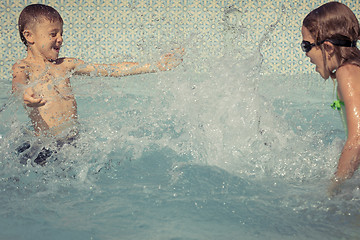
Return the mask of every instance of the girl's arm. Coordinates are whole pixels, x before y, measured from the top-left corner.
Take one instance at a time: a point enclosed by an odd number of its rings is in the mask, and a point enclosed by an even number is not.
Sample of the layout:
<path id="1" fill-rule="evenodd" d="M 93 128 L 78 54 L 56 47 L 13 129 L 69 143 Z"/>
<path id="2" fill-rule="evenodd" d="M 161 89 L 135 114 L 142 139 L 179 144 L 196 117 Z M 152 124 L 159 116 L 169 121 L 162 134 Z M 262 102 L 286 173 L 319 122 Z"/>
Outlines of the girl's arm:
<path id="1" fill-rule="evenodd" d="M 332 184 L 330 188 L 334 191 L 347 179 L 351 178 L 358 167 L 360 162 L 360 67 L 348 64 L 339 68 L 336 73 L 336 77 L 338 82 L 338 86 L 341 97 L 345 104 L 347 125 L 348 127 L 348 137 L 341 153 L 338 164 Z"/>

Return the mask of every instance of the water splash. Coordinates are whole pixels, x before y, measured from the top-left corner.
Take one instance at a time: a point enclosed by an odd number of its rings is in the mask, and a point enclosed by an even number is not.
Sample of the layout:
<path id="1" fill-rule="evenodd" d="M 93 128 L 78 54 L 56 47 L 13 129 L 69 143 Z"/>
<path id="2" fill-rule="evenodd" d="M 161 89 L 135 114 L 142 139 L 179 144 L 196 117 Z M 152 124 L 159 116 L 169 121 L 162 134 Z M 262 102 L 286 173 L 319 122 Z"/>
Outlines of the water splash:
<path id="1" fill-rule="evenodd" d="M 227 46 L 222 57 L 202 60 L 196 64 L 210 70 L 203 72 L 193 71 L 193 64 L 196 57 L 196 51 L 189 51 L 185 57 L 184 66 L 172 72 L 143 76 L 137 76 L 119 80 L 93 77 L 76 77 L 72 79 L 75 94 L 78 98 L 80 122 L 83 128 L 80 144 L 84 148 L 71 148 L 61 151 L 58 157 L 65 160 L 60 168 L 66 168 L 75 165 L 69 175 L 75 175 L 83 183 L 91 175 L 117 162 L 139 159 L 144 152 L 154 149 L 169 148 L 178 154 L 192 159 L 193 163 L 214 165 L 240 175 L 263 177 L 267 175 L 278 176 L 290 175 L 292 168 L 288 165 L 296 165 L 302 157 L 298 157 L 295 162 L 289 162 L 288 149 L 296 148 L 297 141 L 289 148 L 289 143 L 298 137 L 282 116 L 276 115 L 272 101 L 259 92 L 259 85 L 265 76 L 260 75 L 262 60 L 262 46 L 270 37 L 285 13 L 284 6 L 277 21 L 266 30 L 255 49 L 250 53 L 242 46 L 235 45 L 231 47 L 233 40 L 247 42 L 245 34 L 248 30 L 241 20 L 242 12 L 232 6 L 224 11 L 224 41 Z M 13 125 L 3 144 L 3 149 L 9 148 L 6 142 L 12 143 L 9 149 L 14 149 L 25 139 L 21 129 L 29 128 L 28 123 L 22 123 L 24 116 L 13 119 Z M 186 48 L 192 49 L 202 37 L 194 34 L 181 44 Z M 17 155 L 13 153 L 6 158 L 12 168 L 21 170 L 21 166 L 15 167 Z M 297 176 L 304 176 L 301 170 Z M 27 137 L 34 142 L 36 138 Z M 278 155 L 283 157 L 275 161 Z"/>

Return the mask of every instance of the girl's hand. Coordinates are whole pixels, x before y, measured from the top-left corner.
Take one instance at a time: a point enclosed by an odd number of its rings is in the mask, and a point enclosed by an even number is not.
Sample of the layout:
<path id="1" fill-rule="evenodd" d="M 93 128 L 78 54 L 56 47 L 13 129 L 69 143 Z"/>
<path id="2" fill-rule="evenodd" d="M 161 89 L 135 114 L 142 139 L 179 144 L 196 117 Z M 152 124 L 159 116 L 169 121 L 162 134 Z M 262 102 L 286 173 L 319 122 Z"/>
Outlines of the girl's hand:
<path id="1" fill-rule="evenodd" d="M 329 187 L 328 186 L 328 191 L 327 193 L 329 198 L 331 198 L 340 193 L 341 191 L 340 186 L 341 188 L 341 186 L 344 181 L 344 180 L 339 179 L 335 177 L 331 179 L 331 183 Z"/>

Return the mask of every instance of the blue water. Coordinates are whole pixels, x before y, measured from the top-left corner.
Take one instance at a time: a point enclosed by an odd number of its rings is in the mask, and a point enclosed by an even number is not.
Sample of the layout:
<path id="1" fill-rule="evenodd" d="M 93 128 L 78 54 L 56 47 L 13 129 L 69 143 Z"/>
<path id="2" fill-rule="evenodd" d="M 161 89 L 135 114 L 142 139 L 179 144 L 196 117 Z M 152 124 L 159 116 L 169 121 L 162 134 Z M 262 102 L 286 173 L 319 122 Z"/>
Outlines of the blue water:
<path id="1" fill-rule="evenodd" d="M 327 198 L 326 190 L 335 168 L 345 136 L 339 116 L 329 106 L 333 99 L 331 82 L 325 82 L 316 75 L 286 76 L 259 74 L 260 56 L 254 55 L 250 60 L 240 61 L 230 56 L 203 62 L 207 70 L 199 71 L 190 67 L 191 63 L 186 62 L 175 71 L 116 79 L 89 77 L 73 77 L 72 82 L 78 105 L 81 134 L 76 146 L 66 145 L 57 155 L 57 161 L 51 161 L 44 167 L 33 165 L 21 166 L 14 149 L 25 140 L 34 141 L 34 137 L 25 133 L 30 124 L 20 103 L 9 97 L 10 84 L 4 81 L 1 103 L 10 102 L 0 114 L 0 203 L 0 239 L 171 239 L 356 239 L 359 235 L 360 180 L 358 172 L 344 187 L 341 193 L 332 199 Z"/>

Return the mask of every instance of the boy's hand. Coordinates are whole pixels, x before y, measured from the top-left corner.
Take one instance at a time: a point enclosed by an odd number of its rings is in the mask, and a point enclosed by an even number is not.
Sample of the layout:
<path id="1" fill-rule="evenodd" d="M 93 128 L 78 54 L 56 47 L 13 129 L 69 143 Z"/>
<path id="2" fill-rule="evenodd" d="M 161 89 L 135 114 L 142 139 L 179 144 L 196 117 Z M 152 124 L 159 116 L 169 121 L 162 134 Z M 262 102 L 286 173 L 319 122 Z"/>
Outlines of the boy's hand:
<path id="1" fill-rule="evenodd" d="M 178 49 L 176 49 L 170 53 L 164 55 L 160 57 L 160 61 L 157 63 L 157 67 L 162 71 L 170 70 L 176 67 L 180 64 L 182 63 L 183 59 L 184 52 L 184 48 L 180 49 L 179 47 Z"/>
<path id="2" fill-rule="evenodd" d="M 29 107 L 40 107 L 46 104 L 46 100 L 42 98 L 36 98 L 34 93 L 32 89 L 30 88 L 29 88 L 24 91 L 23 100 L 25 105 Z"/>

